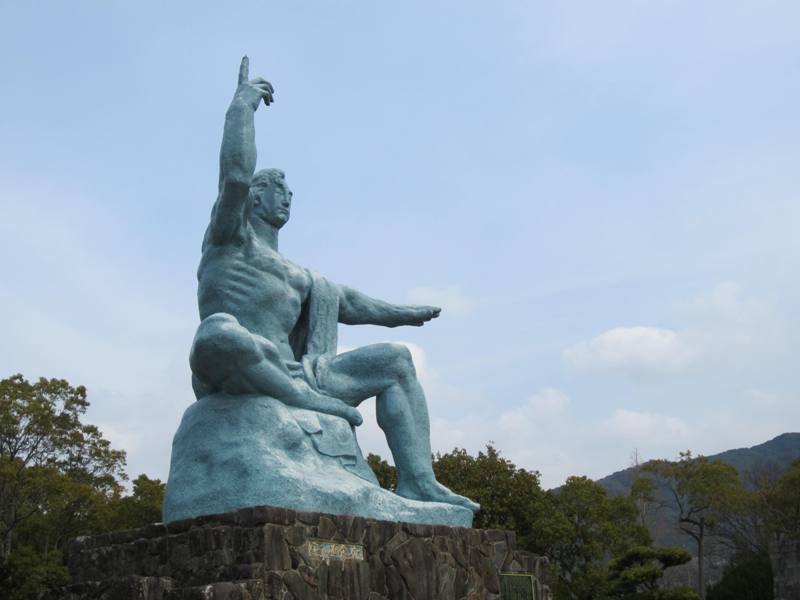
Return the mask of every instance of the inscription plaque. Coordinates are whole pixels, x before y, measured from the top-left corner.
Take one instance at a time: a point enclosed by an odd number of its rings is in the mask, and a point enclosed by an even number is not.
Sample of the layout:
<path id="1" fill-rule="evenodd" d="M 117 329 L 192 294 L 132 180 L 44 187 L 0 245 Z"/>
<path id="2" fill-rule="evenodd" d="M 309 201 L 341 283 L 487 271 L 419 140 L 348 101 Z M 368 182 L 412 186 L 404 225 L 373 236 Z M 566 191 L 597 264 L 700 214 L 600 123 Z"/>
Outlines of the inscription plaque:
<path id="1" fill-rule="evenodd" d="M 345 559 L 365 560 L 365 549 L 363 545 L 358 544 L 321 540 L 310 539 L 305 542 L 307 555 L 325 559 L 347 560 Z"/>
<path id="2" fill-rule="evenodd" d="M 535 595 L 534 586 L 534 579 L 532 574 L 524 573 L 500 573 L 501 600 L 537 600 Z"/>

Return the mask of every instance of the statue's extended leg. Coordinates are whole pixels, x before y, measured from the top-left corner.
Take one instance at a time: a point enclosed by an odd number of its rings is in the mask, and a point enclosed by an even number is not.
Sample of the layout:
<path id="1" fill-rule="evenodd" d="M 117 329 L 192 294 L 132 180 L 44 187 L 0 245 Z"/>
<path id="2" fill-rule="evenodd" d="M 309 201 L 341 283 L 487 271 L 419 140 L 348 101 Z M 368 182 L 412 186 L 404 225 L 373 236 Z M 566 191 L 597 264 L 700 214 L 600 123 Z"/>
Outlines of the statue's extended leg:
<path id="1" fill-rule="evenodd" d="M 338 355 L 331 362 L 321 383 L 326 394 L 342 398 L 356 405 L 367 398 L 376 396 L 377 421 L 386 436 L 398 473 L 397 494 L 408 498 L 427 501 L 437 501 L 460 505 L 476 512 L 480 506 L 466 498 L 454 493 L 436 481 L 432 467 L 429 417 L 424 393 L 417 379 L 410 353 L 404 345 L 384 343 L 371 345 Z"/>

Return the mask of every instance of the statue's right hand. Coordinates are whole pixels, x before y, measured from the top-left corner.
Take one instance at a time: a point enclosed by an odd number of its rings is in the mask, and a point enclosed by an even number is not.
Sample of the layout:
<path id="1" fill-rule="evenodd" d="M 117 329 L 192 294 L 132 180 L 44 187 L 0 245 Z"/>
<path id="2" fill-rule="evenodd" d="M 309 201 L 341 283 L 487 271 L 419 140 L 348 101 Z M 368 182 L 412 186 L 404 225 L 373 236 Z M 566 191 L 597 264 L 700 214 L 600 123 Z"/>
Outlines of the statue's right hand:
<path id="1" fill-rule="evenodd" d="M 363 422 L 363 418 L 359 411 L 356 408 L 345 405 L 345 414 L 341 416 L 343 416 L 352 426 L 356 427 L 360 426 Z"/>
<path id="2" fill-rule="evenodd" d="M 355 408 L 347 404 L 338 398 L 328 397 L 329 399 L 333 401 L 333 409 L 328 412 L 334 415 L 345 419 L 353 426 L 359 426 L 363 423 L 363 419 L 359 411 Z"/>
<path id="3" fill-rule="evenodd" d="M 360 426 L 363 422 L 363 418 L 358 410 L 338 398 L 320 393 L 312 388 L 304 381 L 296 378 L 293 382 L 295 387 L 296 393 L 301 394 L 305 399 L 303 405 L 307 408 L 346 419 L 352 426 Z"/>
<path id="4" fill-rule="evenodd" d="M 245 55 L 242 59 L 239 70 L 238 85 L 236 92 L 235 97 L 243 101 L 255 111 L 262 99 L 267 106 L 273 102 L 274 90 L 272 86 L 269 82 L 262 78 L 249 79 L 249 58 Z"/>

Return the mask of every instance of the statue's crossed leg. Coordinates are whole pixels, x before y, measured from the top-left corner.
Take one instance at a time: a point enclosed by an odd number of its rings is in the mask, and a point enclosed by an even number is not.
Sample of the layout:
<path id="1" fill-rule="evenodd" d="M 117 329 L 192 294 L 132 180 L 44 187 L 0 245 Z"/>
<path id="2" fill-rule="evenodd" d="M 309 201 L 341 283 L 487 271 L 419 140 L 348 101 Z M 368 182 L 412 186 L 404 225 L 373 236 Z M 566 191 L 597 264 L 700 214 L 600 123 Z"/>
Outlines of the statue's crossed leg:
<path id="1" fill-rule="evenodd" d="M 258 393 L 273 397 L 289 405 L 330 414 L 344 418 L 354 425 L 360 425 L 362 421 L 360 414 L 356 409 L 337 398 L 326 396 L 296 377 L 302 375 L 302 370 L 291 373 L 275 344 L 263 336 L 253 334 L 239 323 L 235 317 L 226 313 L 215 313 L 203 319 L 195 336 L 190 354 L 190 364 L 193 375 L 193 387 L 198 398 L 221 391 L 232 395 Z"/>
<path id="2" fill-rule="evenodd" d="M 436 481 L 431 464 L 430 425 L 425 395 L 417 379 L 411 355 L 405 345 L 384 343 L 370 345 L 337 355 L 317 369 L 315 389 L 292 374 L 283 363 L 274 344 L 265 338 L 251 333 L 229 314 L 217 313 L 203 320 L 195 337 L 190 357 L 197 395 L 221 390 L 231 394 L 260 393 L 272 396 L 291 405 L 336 415 L 347 419 L 354 425 L 361 424 L 360 414 L 353 408 L 375 395 L 378 424 L 385 434 L 397 468 L 398 478 L 397 494 L 410 499 L 455 504 L 477 512 L 479 505 L 464 497 L 454 493 Z"/>

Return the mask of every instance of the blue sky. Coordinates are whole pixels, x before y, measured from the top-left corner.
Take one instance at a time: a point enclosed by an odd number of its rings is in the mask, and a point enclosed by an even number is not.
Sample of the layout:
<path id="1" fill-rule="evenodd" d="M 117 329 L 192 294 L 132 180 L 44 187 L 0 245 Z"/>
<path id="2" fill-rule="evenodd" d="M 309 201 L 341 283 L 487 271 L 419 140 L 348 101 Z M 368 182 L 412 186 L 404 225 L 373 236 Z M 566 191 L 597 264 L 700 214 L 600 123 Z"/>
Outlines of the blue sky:
<path id="1" fill-rule="evenodd" d="M 442 318 L 421 329 L 341 328 L 343 348 L 387 340 L 409 343 L 428 394 L 435 450 L 480 449 L 490 440 L 520 466 L 541 470 L 544 485 L 559 485 L 570 473 L 598 477 L 627 466 L 635 448 L 643 458 L 672 457 L 685 448 L 704 454 L 762 442 L 800 425 L 800 386 L 797 379 L 800 191 L 800 5 L 794 2 L 608 2 L 250 2 L 223 9 L 219 3 L 0 2 L 0 279 L 0 372 L 67 378 L 90 388 L 90 419 L 129 454 L 129 471 L 166 478 L 171 436 L 191 400 L 187 354 L 197 321 L 195 268 L 216 185 L 218 152 L 224 114 L 234 90 L 240 56 L 249 54 L 252 74 L 272 81 L 277 101 L 256 116 L 259 165 L 283 168 L 295 194 L 292 220 L 282 233 L 281 250 L 295 261 L 385 300 L 442 304 Z M 360 436 L 364 449 L 389 455 L 368 403 Z"/>

